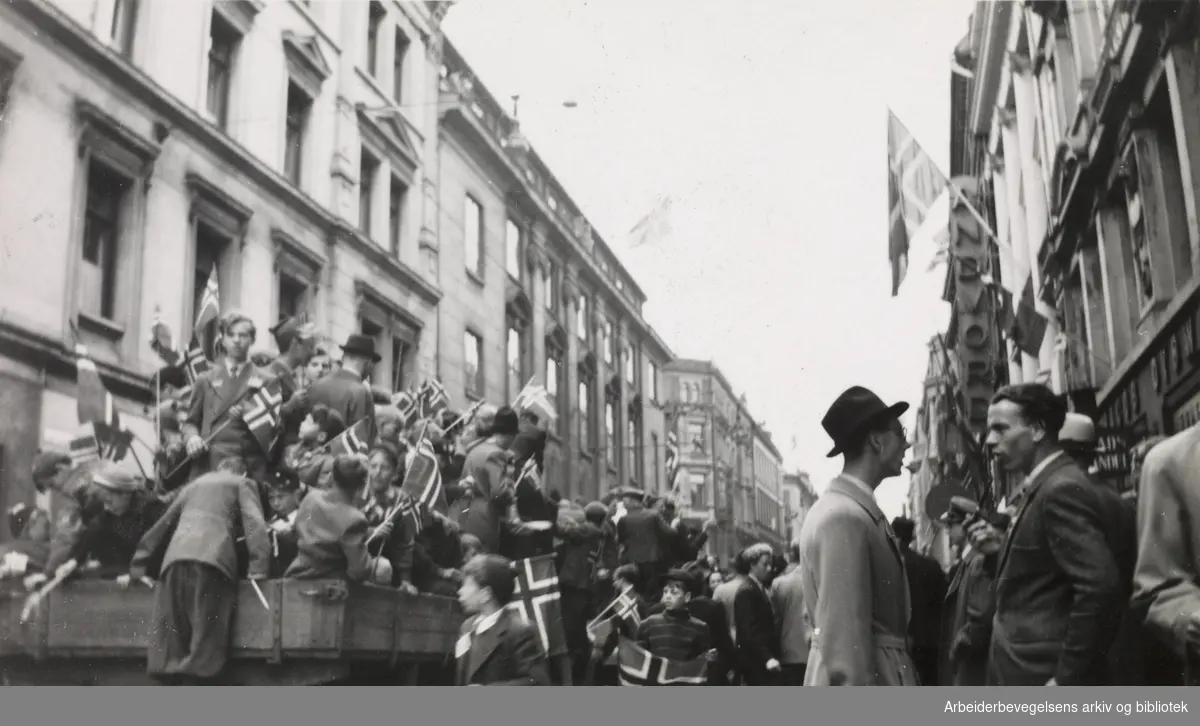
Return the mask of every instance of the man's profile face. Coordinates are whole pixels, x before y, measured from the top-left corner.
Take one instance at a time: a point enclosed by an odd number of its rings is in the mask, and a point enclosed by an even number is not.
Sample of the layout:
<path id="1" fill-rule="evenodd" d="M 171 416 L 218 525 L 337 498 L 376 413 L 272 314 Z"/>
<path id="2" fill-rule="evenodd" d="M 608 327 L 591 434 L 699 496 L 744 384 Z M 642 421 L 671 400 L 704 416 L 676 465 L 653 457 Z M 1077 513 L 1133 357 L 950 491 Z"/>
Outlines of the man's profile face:
<path id="1" fill-rule="evenodd" d="M 1008 400 L 1001 400 L 991 405 L 988 410 L 988 423 L 986 444 L 1003 470 L 1010 472 L 1027 472 L 1032 469 L 1032 464 L 1037 448 L 1043 437 L 1042 431 L 1025 420 L 1019 404 Z"/>

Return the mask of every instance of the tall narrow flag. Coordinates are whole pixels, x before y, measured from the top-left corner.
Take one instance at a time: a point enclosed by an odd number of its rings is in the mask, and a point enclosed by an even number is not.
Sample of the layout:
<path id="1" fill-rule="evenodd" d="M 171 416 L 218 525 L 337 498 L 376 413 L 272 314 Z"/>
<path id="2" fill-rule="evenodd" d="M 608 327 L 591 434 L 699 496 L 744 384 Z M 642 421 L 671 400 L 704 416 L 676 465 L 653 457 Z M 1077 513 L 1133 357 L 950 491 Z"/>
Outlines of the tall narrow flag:
<path id="1" fill-rule="evenodd" d="M 90 357 L 86 345 L 76 344 L 77 388 L 77 413 L 80 423 L 87 424 L 97 422 L 114 429 L 120 429 L 120 420 L 112 396 L 105 387 L 94 362 Z"/>
<path id="2" fill-rule="evenodd" d="M 1047 321 L 1037 310 L 1032 276 L 1026 278 L 1023 290 L 1016 307 L 1015 314 L 1012 319 L 1013 325 L 1010 331 L 1010 338 L 1018 349 L 1032 356 L 1038 357 L 1047 328 Z"/>
<path id="3" fill-rule="evenodd" d="M 669 196 L 661 196 L 650 211 L 637 222 L 629 232 L 629 247 L 634 248 L 660 241 L 672 233 L 671 214 L 673 199 Z"/>
<path id="4" fill-rule="evenodd" d="M 442 482 L 439 461 L 431 442 L 425 437 L 407 455 L 405 475 L 401 487 L 416 503 L 423 518 L 435 511 L 444 513 L 448 508 L 446 497 Z"/>
<path id="5" fill-rule="evenodd" d="M 666 438 L 666 453 L 665 457 L 666 471 L 666 484 L 669 491 L 675 492 L 676 481 L 680 470 L 680 464 L 678 442 L 678 437 L 674 431 L 668 431 Z"/>
<path id="6" fill-rule="evenodd" d="M 707 661 L 702 657 L 687 661 L 679 661 L 653 655 L 629 638 L 621 637 L 618 649 L 620 685 L 637 687 L 684 686 L 703 686 L 707 680 Z"/>
<path id="7" fill-rule="evenodd" d="M 567 650 L 566 638 L 562 623 L 561 595 L 557 573 L 555 555 L 551 554 L 518 561 L 514 563 L 516 587 L 511 607 L 530 625 L 537 629 L 544 651 L 551 657 L 565 654 Z"/>
<path id="8" fill-rule="evenodd" d="M 909 244 L 924 222 L 930 207 L 947 186 L 947 179 L 889 108 L 888 117 L 888 157 L 889 257 L 892 269 L 892 295 L 896 296 L 907 272 Z"/>
<path id="9" fill-rule="evenodd" d="M 249 404 L 242 418 L 250 432 L 258 442 L 265 453 L 270 453 L 279 435 L 281 428 L 282 384 L 277 380 L 271 380 L 250 395 Z"/>
<path id="10" fill-rule="evenodd" d="M 197 341 L 206 358 L 212 355 L 216 338 L 214 326 L 220 315 L 220 296 L 217 269 L 215 265 L 211 271 L 197 308 L 193 332 L 193 340 Z"/>

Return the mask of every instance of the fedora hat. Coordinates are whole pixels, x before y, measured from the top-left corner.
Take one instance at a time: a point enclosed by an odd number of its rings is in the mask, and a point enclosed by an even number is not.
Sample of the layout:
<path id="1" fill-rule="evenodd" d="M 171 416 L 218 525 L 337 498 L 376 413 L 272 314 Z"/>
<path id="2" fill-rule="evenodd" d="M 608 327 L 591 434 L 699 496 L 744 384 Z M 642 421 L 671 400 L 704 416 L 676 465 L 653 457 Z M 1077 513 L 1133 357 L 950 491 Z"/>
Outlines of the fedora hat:
<path id="1" fill-rule="evenodd" d="M 381 360 L 381 356 L 376 352 L 374 339 L 368 336 L 359 334 L 353 334 L 348 337 L 346 344 L 340 346 L 344 354 L 367 358 L 377 363 Z"/>
<path id="2" fill-rule="evenodd" d="M 843 446 L 855 435 L 874 423 L 887 418 L 898 418 L 910 408 L 908 402 L 898 402 L 888 407 L 873 391 L 861 386 L 853 386 L 845 391 L 835 400 L 822 420 L 822 426 L 835 444 L 826 457 L 831 458 L 841 454 Z"/>

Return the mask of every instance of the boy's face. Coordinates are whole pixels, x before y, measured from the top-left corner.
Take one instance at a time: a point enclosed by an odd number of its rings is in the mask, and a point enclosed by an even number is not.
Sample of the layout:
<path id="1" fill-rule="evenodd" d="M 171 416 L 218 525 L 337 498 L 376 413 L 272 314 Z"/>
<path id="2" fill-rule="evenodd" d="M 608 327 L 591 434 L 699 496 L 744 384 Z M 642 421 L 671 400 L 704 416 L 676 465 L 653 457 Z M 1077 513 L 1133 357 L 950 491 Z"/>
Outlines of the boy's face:
<path id="1" fill-rule="evenodd" d="M 458 594 L 458 598 L 463 610 L 469 614 L 475 614 L 481 611 L 483 607 L 490 599 L 490 590 L 479 585 L 473 577 L 468 576 L 463 578 Z"/>
<path id="2" fill-rule="evenodd" d="M 690 598 L 690 592 L 689 594 L 679 582 L 668 582 L 663 589 L 662 601 L 667 610 L 676 610 L 683 609 L 687 604 Z"/>
<path id="3" fill-rule="evenodd" d="M 279 517 L 287 517 L 298 508 L 298 503 L 296 493 L 277 489 L 271 489 L 268 493 L 268 499 L 270 507 Z"/>
<path id="4" fill-rule="evenodd" d="M 301 440 L 308 444 L 323 443 L 324 433 L 313 419 L 311 413 L 304 418 L 301 424 L 299 434 Z"/>

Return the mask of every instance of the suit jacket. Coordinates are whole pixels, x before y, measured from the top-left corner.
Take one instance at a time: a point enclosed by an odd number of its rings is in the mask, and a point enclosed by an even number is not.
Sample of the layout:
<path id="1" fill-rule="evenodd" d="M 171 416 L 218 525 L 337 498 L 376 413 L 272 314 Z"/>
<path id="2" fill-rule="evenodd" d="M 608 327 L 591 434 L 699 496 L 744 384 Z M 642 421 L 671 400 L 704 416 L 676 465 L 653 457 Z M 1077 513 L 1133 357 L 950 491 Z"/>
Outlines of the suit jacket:
<path id="1" fill-rule="evenodd" d="M 775 616 L 769 596 L 765 588 L 752 578 L 746 578 L 734 596 L 734 613 L 736 633 L 735 646 L 739 671 L 748 678 L 765 677 L 767 662 L 772 659 L 781 660 L 779 641 L 775 628 Z"/>
<path id="2" fill-rule="evenodd" d="M 532 457 L 535 461 L 540 471 L 544 471 L 543 460 L 545 448 L 548 436 L 546 431 L 536 426 L 522 422 L 518 433 L 514 438 L 509 450 L 513 453 L 515 469 L 519 472 L 527 460 Z"/>
<path id="3" fill-rule="evenodd" d="M 1190 619 L 1200 611 L 1200 427 L 1194 426 L 1153 447 L 1146 457 L 1141 475 L 1137 506 L 1138 556 L 1134 580 L 1134 606 L 1146 611 L 1146 628 L 1183 660 L 1184 670 L 1194 679 L 1200 671 L 1200 659 L 1194 649 L 1188 649 L 1185 633 Z"/>
<path id="4" fill-rule="evenodd" d="M 301 405 L 301 399 L 295 398 L 295 394 L 302 388 L 295 371 L 288 367 L 281 356 L 272 361 L 266 369 L 268 373 L 280 382 L 283 403 L 280 409 L 282 425 L 282 429 L 279 444 L 280 448 L 295 443 L 298 439 L 299 427 L 307 413 L 307 407 Z"/>
<path id="5" fill-rule="evenodd" d="M 249 577 L 263 580 L 269 573 L 271 546 L 262 511 L 260 498 L 252 482 L 242 477 L 220 472 L 205 475 L 185 486 L 172 501 L 163 515 L 140 540 L 129 571 L 134 578 L 145 575 L 158 579 L 175 561 L 191 561 L 211 565 L 230 579 L 236 579 L 238 567 L 236 543 L 243 534 L 249 557 Z"/>
<path id="6" fill-rule="evenodd" d="M 996 606 L 989 660 L 989 683 L 993 685 L 1045 685 L 1052 677 L 1061 686 L 1102 685 L 1106 678 L 1106 659 L 1124 607 L 1121 582 L 1112 539 L 1120 525 L 1089 478 L 1066 454 L 1058 453 L 1026 487 L 1024 497 L 1002 549 L 997 571 Z"/>
<path id="7" fill-rule="evenodd" d="M 799 569 L 776 577 L 771 587 L 771 597 L 774 613 L 776 629 L 779 636 L 780 662 L 784 664 L 807 664 L 811 637 L 811 625 L 807 620 L 804 610 L 803 583 Z"/>
<path id="8" fill-rule="evenodd" d="M 987 557 L 976 551 L 970 551 L 966 557 L 955 566 L 944 598 L 939 663 L 939 686 L 982 686 L 986 684 L 986 671 L 992 624 L 995 612 L 994 575 L 997 557 Z"/>
<path id="9" fill-rule="evenodd" d="M 911 610 L 905 566 L 899 545 L 873 495 L 844 477 L 834 479 L 806 516 L 799 539 L 805 606 L 814 629 L 805 685 L 917 685 L 918 678 L 907 647 L 907 633 Z"/>
<path id="10" fill-rule="evenodd" d="M 226 363 L 223 359 L 199 378 L 193 388 L 187 418 L 182 428 L 185 436 L 198 436 L 204 439 L 212 438 L 205 453 L 193 465 L 193 474 L 215 471 L 223 460 L 235 457 L 245 459 L 249 475 L 256 479 L 262 479 L 266 469 L 269 452 L 265 453 L 240 416 L 229 416 L 229 409 L 236 404 L 248 402 L 251 382 L 256 378 L 263 381 L 270 379 L 272 375 L 247 361 L 242 365 L 237 378 L 230 376 Z"/>
<path id="11" fill-rule="evenodd" d="M 646 507 L 626 513 L 617 524 L 617 537 L 622 549 L 624 561 L 637 564 L 667 562 L 675 539 L 675 534 L 656 510 Z"/>
<path id="12" fill-rule="evenodd" d="M 506 515 L 511 496 L 505 481 L 505 471 L 511 471 L 511 454 L 507 449 L 511 442 L 508 437 L 494 436 L 471 448 L 464 465 L 464 475 L 473 477 L 474 482 L 470 492 L 460 499 L 460 510 L 459 523 L 461 531 L 478 537 L 486 553 L 499 553 L 502 522 Z"/>
<path id="13" fill-rule="evenodd" d="M 326 405 L 342 417 L 346 427 L 350 428 L 363 420 L 367 421 L 366 444 L 370 445 L 374 443 L 377 433 L 375 418 L 375 405 L 372 392 L 363 383 L 358 375 L 346 370 L 339 369 L 314 383 L 308 389 L 308 400 L 311 408 L 319 404 Z"/>
<path id="14" fill-rule="evenodd" d="M 371 574 L 371 560 L 367 547 L 368 525 L 366 517 L 341 490 L 335 488 L 310 492 L 301 503 L 296 519 L 297 554 L 284 576 L 288 578 L 305 579 L 344 578 L 356 582 L 365 581 Z"/>
<path id="15" fill-rule="evenodd" d="M 912 602 L 912 611 L 909 630 L 910 642 L 913 647 L 936 648 L 939 640 L 941 610 L 947 587 L 944 573 L 936 561 L 909 549 L 904 549 L 905 566 Z"/>
<path id="16" fill-rule="evenodd" d="M 462 624 L 456 654 L 456 685 L 531 686 L 550 686 L 545 654 L 536 630 L 524 622 L 510 609 L 506 608 L 495 623 L 483 633 L 474 632 L 480 616 L 471 616 Z"/>

